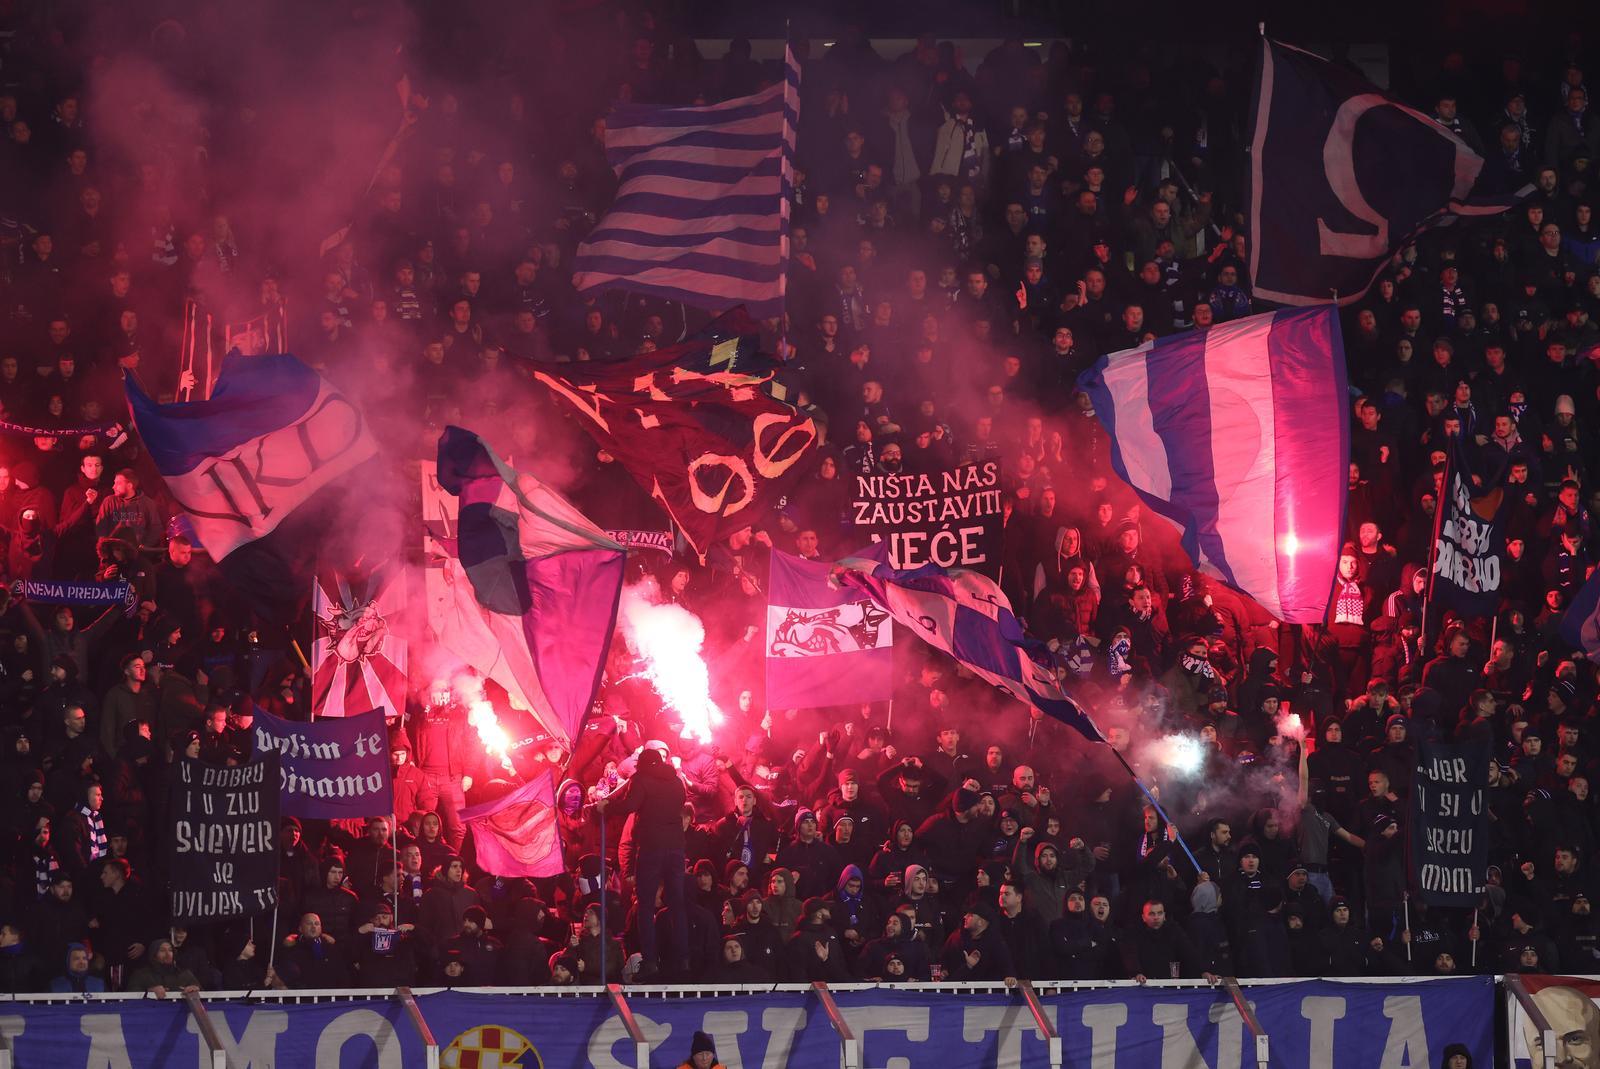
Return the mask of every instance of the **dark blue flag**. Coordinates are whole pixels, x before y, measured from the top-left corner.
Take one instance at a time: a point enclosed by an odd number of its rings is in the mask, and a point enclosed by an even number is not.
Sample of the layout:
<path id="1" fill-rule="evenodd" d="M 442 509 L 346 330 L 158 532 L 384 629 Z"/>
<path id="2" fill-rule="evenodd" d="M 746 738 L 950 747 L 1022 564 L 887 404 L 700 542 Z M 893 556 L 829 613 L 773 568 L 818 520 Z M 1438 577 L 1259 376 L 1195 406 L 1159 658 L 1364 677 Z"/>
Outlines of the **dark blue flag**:
<path id="1" fill-rule="evenodd" d="M 1522 194 L 1487 193 L 1479 179 L 1486 162 L 1453 133 L 1423 113 L 1405 105 L 1352 72 L 1299 49 L 1263 38 L 1261 62 L 1254 96 L 1248 181 L 1250 188 L 1251 278 L 1257 298 L 1293 305 L 1325 303 L 1336 294 L 1340 305 L 1360 300 L 1395 250 L 1422 229 L 1460 217 L 1494 215 L 1513 205 Z"/>
<path id="2" fill-rule="evenodd" d="M 1438 502 L 1438 520 L 1432 568 L 1430 598 L 1465 616 L 1490 616 L 1498 610 L 1503 588 L 1502 573 L 1506 539 L 1501 507 L 1506 496 L 1497 479 L 1482 477 L 1480 485 L 1473 482 L 1473 472 L 1458 437 L 1449 455 L 1445 475 L 1443 499 Z"/>

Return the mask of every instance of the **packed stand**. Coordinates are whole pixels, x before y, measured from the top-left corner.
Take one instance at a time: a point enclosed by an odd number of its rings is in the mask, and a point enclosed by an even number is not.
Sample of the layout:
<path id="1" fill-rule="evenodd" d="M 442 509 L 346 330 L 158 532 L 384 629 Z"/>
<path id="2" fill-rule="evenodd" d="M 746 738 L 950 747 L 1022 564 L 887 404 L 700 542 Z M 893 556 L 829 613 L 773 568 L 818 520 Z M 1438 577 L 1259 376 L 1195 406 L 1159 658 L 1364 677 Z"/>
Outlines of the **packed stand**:
<path id="1" fill-rule="evenodd" d="M 254 710 L 306 720 L 307 678 L 281 636 L 260 629 L 182 529 L 138 437 L 92 429 L 124 418 L 120 370 L 169 398 L 192 386 L 175 361 L 186 298 L 228 321 L 284 325 L 290 350 L 360 399 L 409 485 L 446 422 L 469 425 L 560 486 L 603 528 L 665 529 L 667 520 L 609 456 L 595 451 L 531 380 L 540 364 L 617 361 L 674 342 L 706 316 L 666 302 L 574 293 L 566 264 L 613 194 L 602 150 L 607 102 L 710 102 L 753 91 L 779 75 L 741 40 L 713 58 L 649 13 L 542 38 L 546 64 L 432 64 L 405 103 L 416 119 L 325 256 L 265 257 L 271 223 L 234 198 L 255 159 L 243 101 L 198 120 L 141 100 L 120 116 L 85 106 L 94 59 L 72 37 L 27 27 L 11 42 L 0 106 L 4 267 L 0 402 L 8 428 L 0 484 L 6 579 L 131 580 L 133 613 L 9 600 L 0 619 L 0 794 L 8 804 L 0 986 L 11 992 L 588 984 L 603 978 L 732 983 L 1600 971 L 1600 921 L 1593 916 L 1597 673 L 1554 630 L 1596 556 L 1593 423 L 1600 418 L 1600 251 L 1590 175 L 1600 128 L 1588 106 L 1582 41 L 1533 61 L 1497 56 L 1483 79 L 1446 58 L 1414 104 L 1484 149 L 1495 181 L 1537 193 L 1507 217 L 1425 236 L 1344 317 L 1353 404 L 1347 540 L 1326 624 L 1290 628 L 1189 567 L 1169 533 L 1110 472 L 1106 436 L 1074 380 L 1102 354 L 1253 312 L 1240 168 L 1248 74 L 1176 54 L 1172 64 L 1007 41 L 974 65 L 931 36 L 889 61 L 854 33 L 805 62 L 784 369 L 830 441 L 783 509 L 696 559 L 635 553 L 630 566 L 703 618 L 724 724 L 711 745 L 685 741 L 619 641 L 577 753 L 530 752 L 523 773 L 554 765 L 566 875 L 532 882 L 481 873 L 456 811 L 495 778 L 455 693 L 424 680 L 392 734 L 397 821 L 283 823 L 279 911 L 234 924 L 172 928 L 164 907 L 165 799 L 176 754 L 227 765 L 249 759 Z M 847 520 L 854 475 L 928 472 L 992 459 L 1005 473 L 1005 592 L 1180 826 L 1171 828 L 1106 750 L 1008 703 L 947 661 L 901 644 L 895 702 L 849 709 L 766 709 L 760 685 L 767 555 L 775 548 L 823 560 L 855 549 Z M 1404 850 L 1414 739 L 1487 738 L 1492 744 L 1489 886 L 1476 910 L 1431 911 L 1408 897 Z M 1446 435 L 1459 432 L 1513 501 L 1503 606 L 1494 619 L 1425 619 L 1422 601 Z M 1148 741 L 1176 735 L 1199 741 L 1198 769 L 1172 766 Z M 136 151 L 105 152 L 108 125 L 140 118 L 149 134 Z M 1312 730 L 1306 747 L 1279 727 L 1290 709 Z"/>

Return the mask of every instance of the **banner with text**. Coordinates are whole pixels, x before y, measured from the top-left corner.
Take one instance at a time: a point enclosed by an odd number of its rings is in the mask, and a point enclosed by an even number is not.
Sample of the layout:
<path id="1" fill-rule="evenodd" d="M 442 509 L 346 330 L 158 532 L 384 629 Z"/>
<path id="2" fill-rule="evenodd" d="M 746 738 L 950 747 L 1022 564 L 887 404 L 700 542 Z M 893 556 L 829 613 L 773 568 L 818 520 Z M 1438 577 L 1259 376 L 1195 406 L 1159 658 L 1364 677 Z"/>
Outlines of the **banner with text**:
<path id="1" fill-rule="evenodd" d="M 276 904 L 278 863 L 278 762 L 275 754 L 257 754 L 250 763 L 235 767 L 217 767 L 185 756 L 178 760 L 169 799 L 172 825 L 169 872 L 171 914 L 174 920 L 211 920 L 248 915 L 271 908 Z"/>
<path id="2" fill-rule="evenodd" d="M 1433 1067 L 1449 1043 L 1464 1043 L 1474 1064 L 1491 1065 L 1496 987 L 1489 976 L 1397 983 L 1298 982 L 1242 985 L 1272 1043 L 1273 1065 L 1332 1069 L 1337 1066 Z M 1234 1003 L 1220 989 L 1123 986 L 1040 998 L 1073 1067 L 1136 1066 L 1154 1069 L 1254 1069 L 1256 1050 Z M 1011 995 L 835 987 L 834 999 L 863 1046 L 861 1065 L 910 1069 L 1047 1069 L 1050 1049 L 1024 1006 Z M 442 1066 L 631 1068 L 639 1064 L 626 1028 L 605 995 L 554 997 L 449 991 L 417 994 L 420 1009 L 439 1043 Z M 649 1066 L 670 1069 L 684 1063 L 696 1030 L 711 1035 L 719 1063 L 734 1069 L 838 1069 L 841 1044 L 822 1007 L 809 991 L 778 991 L 707 998 L 655 998 L 631 994 L 631 1009 L 650 1046 Z M 207 1008 L 231 1066 L 315 1065 L 324 1069 L 389 1069 L 426 1063 L 419 1036 L 392 998 L 295 1004 L 258 999 L 249 1004 L 207 997 Z M 181 1000 L 97 1001 L 91 998 L 66 1005 L 10 1003 L 0 1012 L 0 1033 L 9 1038 L 19 1065 L 92 1065 L 141 1069 L 210 1063 L 199 1029 Z"/>
<path id="3" fill-rule="evenodd" d="M 131 583 L 126 579 L 107 581 L 78 581 L 26 579 L 14 581 L 11 586 L 12 593 L 36 604 L 97 605 L 122 605 L 131 610 L 135 604 L 135 592 Z"/>
<path id="4" fill-rule="evenodd" d="M 629 550 L 652 550 L 671 556 L 674 551 L 674 540 L 671 530 L 637 530 L 617 529 L 604 531 L 607 536 Z"/>
<path id="5" fill-rule="evenodd" d="M 1485 795 L 1488 782 L 1489 745 L 1485 742 L 1454 744 L 1418 741 L 1411 797 L 1411 847 L 1412 881 L 1429 905 L 1476 907 L 1487 871 L 1488 835 Z"/>
<path id="6" fill-rule="evenodd" d="M 1488 616 L 1498 611 L 1502 595 L 1502 561 L 1507 533 L 1499 511 L 1507 495 L 1496 479 L 1482 478 L 1488 492 L 1479 492 L 1458 441 L 1447 464 L 1445 499 L 1438 503 L 1439 517 L 1431 580 L 1431 592 L 1441 605 L 1468 616 Z"/>
<path id="7" fill-rule="evenodd" d="M 891 564 L 897 569 L 914 569 L 930 562 L 944 568 L 958 567 L 974 570 L 998 582 L 1000 577 L 1003 517 L 999 462 L 991 460 L 928 474 L 885 474 L 857 475 L 851 516 L 857 544 L 889 542 Z"/>
<path id="8" fill-rule="evenodd" d="M 254 744 L 257 753 L 275 753 L 279 759 L 280 805 L 282 814 L 301 818 L 332 819 L 386 815 L 393 812 L 392 773 L 384 711 L 380 709 L 356 715 L 315 720 L 310 724 L 283 720 L 257 708 L 253 722 Z"/>

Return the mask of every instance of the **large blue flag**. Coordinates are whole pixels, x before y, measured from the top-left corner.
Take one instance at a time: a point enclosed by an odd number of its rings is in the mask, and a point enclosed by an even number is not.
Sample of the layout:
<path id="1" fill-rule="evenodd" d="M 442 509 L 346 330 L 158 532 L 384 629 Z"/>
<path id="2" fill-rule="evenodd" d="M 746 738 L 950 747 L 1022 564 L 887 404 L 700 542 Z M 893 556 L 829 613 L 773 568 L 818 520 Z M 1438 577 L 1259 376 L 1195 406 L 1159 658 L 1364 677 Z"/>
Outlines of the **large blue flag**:
<path id="1" fill-rule="evenodd" d="M 1092 741 L 1105 741 L 1087 711 L 1062 690 L 1045 644 L 1026 635 L 999 585 L 982 574 L 964 569 L 944 569 L 931 564 L 912 570 L 898 570 L 883 561 L 849 557 L 837 563 L 834 578 L 842 585 L 862 592 L 903 627 L 958 660 L 980 678 L 1031 707 L 1073 727 Z"/>
<path id="2" fill-rule="evenodd" d="M 291 355 L 243 356 L 233 352 L 226 359 L 210 400 L 161 405 L 149 397 L 131 375 L 124 383 L 134 423 L 171 495 L 188 517 L 200 543 L 264 616 L 287 623 L 307 598 L 309 574 L 319 548 L 337 541 L 329 535 L 345 511 L 339 498 L 343 481 L 378 452 L 362 411 L 323 378 Z M 370 500 L 362 510 L 370 524 Z"/>
<path id="3" fill-rule="evenodd" d="M 788 256 L 789 208 L 799 104 L 800 69 L 791 51 L 785 49 L 784 80 L 752 95 L 705 106 L 687 108 L 618 103 L 607 117 L 605 153 L 617 176 L 619 189 L 608 212 L 577 250 L 574 283 L 580 291 L 621 289 L 716 310 L 744 303 L 759 317 L 777 317 L 783 313 Z"/>
<path id="4" fill-rule="evenodd" d="M 1349 454 L 1348 397 L 1337 311 L 1330 305 L 1245 318 L 1161 339 L 1103 357 L 1078 380 L 1112 439 L 1112 466 L 1155 514 L 1174 526 L 1196 567 L 1245 592 L 1280 621 L 1311 624 L 1324 619 L 1342 541 Z"/>

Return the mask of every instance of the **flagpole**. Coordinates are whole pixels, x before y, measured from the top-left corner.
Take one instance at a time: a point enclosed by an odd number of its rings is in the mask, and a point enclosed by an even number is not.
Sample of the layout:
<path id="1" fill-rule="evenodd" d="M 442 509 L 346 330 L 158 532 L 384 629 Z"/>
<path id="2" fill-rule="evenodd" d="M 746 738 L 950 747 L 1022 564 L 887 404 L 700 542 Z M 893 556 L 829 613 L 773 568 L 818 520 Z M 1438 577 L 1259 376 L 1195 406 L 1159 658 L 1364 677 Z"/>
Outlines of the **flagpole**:
<path id="1" fill-rule="evenodd" d="M 599 819 L 599 904 L 600 908 L 599 963 L 601 986 L 608 984 L 606 953 L 608 939 L 606 877 L 606 831 L 605 810 L 603 806 L 595 806 Z"/>
<path id="2" fill-rule="evenodd" d="M 391 815 L 391 844 L 394 872 L 393 905 L 396 930 L 400 925 L 400 916 L 399 907 L 400 895 L 398 853 L 398 832 L 397 807 L 392 806 Z M 391 796 L 393 791 L 391 782 Z"/>
<path id="3" fill-rule="evenodd" d="M 1452 484 L 1455 466 L 1455 443 L 1451 442 L 1446 451 L 1445 467 L 1439 493 L 1436 501 L 1435 516 L 1427 563 L 1428 573 L 1423 593 L 1422 616 L 1419 626 L 1419 640 L 1418 657 L 1424 657 L 1429 644 L 1429 612 L 1432 590 L 1434 585 L 1436 557 L 1443 517 L 1447 506 L 1447 500 L 1453 500 Z"/>

